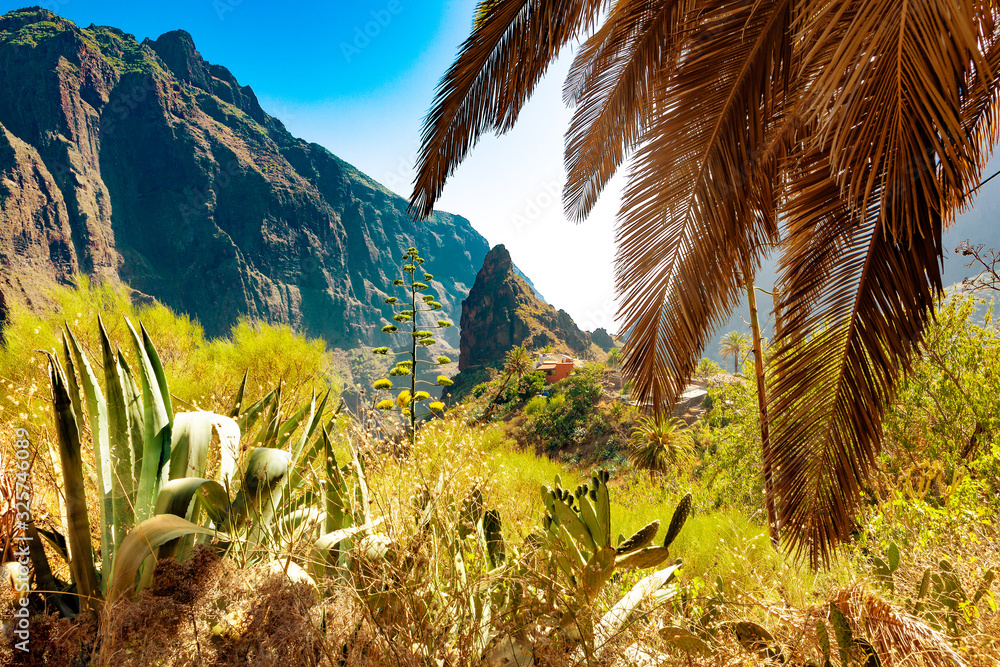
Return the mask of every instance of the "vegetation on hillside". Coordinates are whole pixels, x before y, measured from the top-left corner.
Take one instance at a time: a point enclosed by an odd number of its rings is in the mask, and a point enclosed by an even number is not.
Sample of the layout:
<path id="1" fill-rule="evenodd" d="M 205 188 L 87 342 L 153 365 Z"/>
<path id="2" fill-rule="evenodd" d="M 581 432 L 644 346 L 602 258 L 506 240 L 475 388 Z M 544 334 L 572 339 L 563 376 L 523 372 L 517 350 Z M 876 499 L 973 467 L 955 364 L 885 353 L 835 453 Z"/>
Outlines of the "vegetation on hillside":
<path id="1" fill-rule="evenodd" d="M 885 440 L 882 420 L 892 408 L 905 371 L 915 362 L 941 290 L 942 232 L 975 193 L 996 141 L 1000 10 L 992 3 L 794 2 L 783 0 L 726 3 L 625 0 L 615 3 L 574 0 L 558 3 L 482 2 L 477 5 L 470 35 L 441 81 L 425 121 L 410 209 L 428 217 L 451 175 L 485 133 L 509 131 L 549 67 L 566 47 L 581 40 L 564 86 L 564 99 L 574 112 L 566 138 L 564 203 L 569 217 L 584 220 L 623 163 L 631 164 L 618 218 L 616 278 L 625 348 L 624 369 L 639 399 L 665 411 L 682 395 L 713 328 L 726 319 L 744 293 L 753 304 L 755 274 L 765 257 L 777 251 L 781 263 L 775 298 L 766 470 L 768 508 L 786 543 L 809 554 L 814 566 L 830 559 L 838 543 L 849 539 Z"/>
<path id="2" fill-rule="evenodd" d="M 37 409 L 43 420 L 26 426 L 36 455 L 32 470 L 33 516 L 52 580 L 40 585 L 45 568 L 32 568 L 31 664 L 327 664 L 469 664 L 531 654 L 538 665 L 598 664 L 621 659 L 640 665 L 642 653 L 669 664 L 744 664 L 769 652 L 793 664 L 859 664 L 871 650 L 883 664 L 989 665 L 1000 626 L 992 572 L 998 563 L 998 428 L 990 409 L 999 381 L 996 327 L 987 304 L 957 293 L 942 303 L 922 354 L 888 418 L 884 457 L 851 541 L 829 570 L 813 571 L 793 553 L 772 548 L 763 516 L 760 435 L 753 376 L 710 384 L 705 416 L 690 428 L 651 419 L 603 384 L 604 369 L 596 363 L 551 386 L 536 372 L 522 373 L 516 382 L 502 374 L 474 390 L 477 396 L 420 429 L 411 448 L 388 450 L 362 420 L 337 411 L 335 397 L 311 396 L 323 371 L 301 338 L 299 396 L 239 396 L 241 371 L 231 368 L 236 389 L 203 402 L 217 413 L 195 412 L 178 400 L 170 409 L 170 460 L 148 514 L 120 514 L 102 500 L 95 446 L 105 437 L 84 369 L 91 368 L 106 402 L 107 424 L 145 418 L 117 414 L 105 375 L 101 342 L 87 339 L 86 315 L 136 318 L 137 347 L 124 322 L 108 340 L 120 343 L 144 404 L 155 386 L 189 383 L 182 369 L 206 349 L 244 350 L 240 359 L 274 381 L 293 368 L 267 366 L 282 357 L 268 346 L 274 330 L 249 326 L 226 341 L 203 341 L 196 326 L 158 306 L 133 306 L 122 292 L 83 284 L 56 296 L 82 313 L 65 356 L 57 320 L 15 313 L 4 350 L 7 371 L 34 337 L 49 336 L 56 350 L 49 369 L 30 367 L 4 381 L 19 392 L 36 383 L 37 406 L 48 405 L 49 381 L 35 373 L 53 372 L 56 411 Z M 58 539 L 84 534 L 93 546 L 88 568 L 73 567 Z M 68 517 L 58 496 L 70 492 L 84 495 L 89 528 Z M 183 441 L 207 448 L 203 464 L 182 474 Z M 224 446 L 229 421 L 236 425 L 238 457 L 228 464 Z M 17 466 L 13 438 L 4 440 L 3 459 L 9 476 Z M 77 481 L 62 453 L 76 449 L 83 461 Z M 147 447 L 166 442 L 141 428 L 132 435 Z M 143 563 L 147 540 L 164 560 Z M 658 453 L 649 456 L 627 457 L 653 444 Z M 85 580 L 93 581 L 89 598 L 78 598 Z M 5 409 L 5 433 L 19 424 Z M 23 663 L 25 656 L 11 648 L 8 658 Z M 227 383 L 222 372 L 202 382 Z M 18 524 L 0 522 L 9 538 Z"/>

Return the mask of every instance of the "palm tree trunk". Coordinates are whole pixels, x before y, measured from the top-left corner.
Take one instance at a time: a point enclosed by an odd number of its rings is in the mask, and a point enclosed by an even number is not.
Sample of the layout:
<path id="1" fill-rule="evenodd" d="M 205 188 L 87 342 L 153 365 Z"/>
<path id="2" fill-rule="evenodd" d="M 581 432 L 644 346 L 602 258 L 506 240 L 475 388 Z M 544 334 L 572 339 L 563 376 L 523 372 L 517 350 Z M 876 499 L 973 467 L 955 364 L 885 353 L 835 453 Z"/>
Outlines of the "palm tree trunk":
<path id="1" fill-rule="evenodd" d="M 765 504 L 769 533 L 772 544 L 776 548 L 780 546 L 780 536 L 775 509 L 769 428 L 766 399 L 766 391 L 763 365 L 762 346 L 754 287 L 752 281 L 748 280 L 746 286 L 747 291 L 754 352 L 759 416 L 762 444 L 762 458 L 765 493 Z"/>

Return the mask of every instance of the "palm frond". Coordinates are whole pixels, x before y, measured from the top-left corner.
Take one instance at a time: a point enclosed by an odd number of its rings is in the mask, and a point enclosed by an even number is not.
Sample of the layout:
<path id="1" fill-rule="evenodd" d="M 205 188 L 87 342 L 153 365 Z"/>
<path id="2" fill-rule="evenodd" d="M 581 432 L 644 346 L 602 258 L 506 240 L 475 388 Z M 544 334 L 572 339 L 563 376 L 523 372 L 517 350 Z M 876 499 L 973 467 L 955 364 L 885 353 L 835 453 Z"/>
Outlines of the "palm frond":
<path id="1" fill-rule="evenodd" d="M 774 163 L 761 165 L 757 157 L 767 140 L 780 94 L 775 94 L 788 64 L 790 4 L 787 0 L 734 0 L 692 16 L 684 29 L 692 36 L 673 74 L 655 86 L 649 121 L 626 190 L 619 219 L 616 279 L 627 340 L 624 369 L 634 379 L 636 396 L 657 406 L 672 404 L 683 389 L 712 328 L 720 324 L 739 300 L 744 280 L 757 272 L 766 245 L 778 238 L 771 185 L 775 180 Z"/>
<path id="2" fill-rule="evenodd" d="M 931 628 L 918 618 L 902 611 L 869 590 L 856 587 L 839 590 L 832 601 L 851 622 L 856 632 L 870 641 L 884 667 L 919 665 L 927 667 L 964 667 L 965 663 L 959 654 L 951 647 L 949 639 Z"/>
<path id="3" fill-rule="evenodd" d="M 895 241 L 875 192 L 868 209 L 856 215 L 839 195 L 841 189 L 830 176 L 830 158 L 822 152 L 811 151 L 788 164 L 787 230 L 778 289 L 782 298 L 775 308 L 779 325 L 773 364 L 775 379 L 768 411 L 772 418 L 772 467 L 777 471 L 776 490 L 780 500 L 780 524 L 798 552 L 807 553 L 814 565 L 830 561 L 832 547 L 847 538 L 853 526 L 853 513 L 880 446 L 881 416 L 892 395 L 900 372 L 907 367 L 940 289 L 941 223 L 929 202 L 908 242 Z"/>
<path id="4" fill-rule="evenodd" d="M 980 48 L 975 3 L 968 0 L 900 3 L 896 0 L 836 0 L 826 3 L 802 2 L 800 38 L 806 46 L 805 67 L 815 66 L 819 74 L 810 86 L 805 121 L 819 123 L 814 141 L 817 148 L 829 142 L 832 174 L 853 210 L 864 210 L 875 200 L 891 233 L 907 239 L 923 224 L 917 217 L 932 215 L 948 223 L 954 210 L 940 205 L 947 200 L 945 191 L 967 191 L 978 183 L 983 148 L 963 127 L 962 111 L 970 76 L 986 85 L 993 78 Z"/>
<path id="5" fill-rule="evenodd" d="M 683 20 L 692 10 L 691 0 L 624 0 L 615 4 L 602 27 L 586 41 L 573 63 L 564 88 L 564 100 L 576 109 L 566 137 L 565 157 L 567 180 L 564 190 L 564 204 L 567 216 L 575 220 L 583 220 L 589 214 L 604 187 L 633 149 L 638 145 L 647 115 L 654 79 L 669 75 L 669 63 L 679 54 L 675 47 Z"/>
<path id="6" fill-rule="evenodd" d="M 458 57 L 439 84 L 431 112 L 425 117 L 414 189 L 410 199 L 410 211 L 421 216 L 429 216 L 446 180 L 484 132 L 491 131 L 502 134 L 511 128 L 536 85 L 562 48 L 582 30 L 592 26 L 610 0 L 483 0 L 478 7 L 472 33 L 462 46 Z"/>

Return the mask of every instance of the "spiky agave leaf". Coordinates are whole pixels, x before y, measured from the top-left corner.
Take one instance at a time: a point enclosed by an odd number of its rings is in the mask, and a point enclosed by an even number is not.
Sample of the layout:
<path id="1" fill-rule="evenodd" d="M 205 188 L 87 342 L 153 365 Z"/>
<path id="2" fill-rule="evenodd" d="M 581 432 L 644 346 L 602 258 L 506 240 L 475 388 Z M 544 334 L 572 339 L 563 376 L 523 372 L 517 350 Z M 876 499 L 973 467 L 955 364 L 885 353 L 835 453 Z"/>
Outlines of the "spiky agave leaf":
<path id="1" fill-rule="evenodd" d="M 63 491 L 66 501 L 66 524 L 69 553 L 69 565 L 81 599 L 81 608 L 96 608 L 101 596 L 101 587 L 95 566 L 82 465 L 80 430 L 68 391 L 66 376 L 57 358 L 48 352 L 55 424 L 63 477 Z"/>
<path id="2" fill-rule="evenodd" d="M 136 591 L 138 574 L 147 558 L 152 559 L 157 548 L 170 541 L 188 534 L 214 535 L 215 531 L 204 528 L 172 514 L 163 514 L 146 519 L 130 531 L 123 541 L 117 555 L 115 576 L 108 594 L 109 601 L 117 600 L 123 596 L 132 597 Z"/>

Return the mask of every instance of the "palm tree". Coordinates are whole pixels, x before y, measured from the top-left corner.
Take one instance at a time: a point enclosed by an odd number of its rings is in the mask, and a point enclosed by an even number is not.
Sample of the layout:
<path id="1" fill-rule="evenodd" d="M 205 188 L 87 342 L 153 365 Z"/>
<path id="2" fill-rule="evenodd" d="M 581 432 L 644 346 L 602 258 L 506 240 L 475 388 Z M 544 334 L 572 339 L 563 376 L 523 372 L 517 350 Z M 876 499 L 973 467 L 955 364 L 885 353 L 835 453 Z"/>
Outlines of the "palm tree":
<path id="1" fill-rule="evenodd" d="M 524 375 L 532 370 L 531 354 L 523 344 L 507 351 L 505 357 L 504 372 L 505 376 L 481 417 L 481 421 L 488 421 L 497 402 L 512 379 L 516 382 Z"/>
<path id="2" fill-rule="evenodd" d="M 609 370 L 618 371 L 621 363 L 621 351 L 616 347 L 610 350 L 605 361 L 605 367 Z"/>
<path id="3" fill-rule="evenodd" d="M 644 416 L 631 434 L 631 445 L 627 454 L 629 462 L 637 468 L 647 470 L 652 478 L 666 473 L 671 469 L 676 467 L 688 457 L 691 449 L 691 438 L 687 428 L 682 421 L 676 418 L 667 418 L 661 415 Z"/>
<path id="4" fill-rule="evenodd" d="M 751 342 L 749 336 L 742 332 L 736 331 L 730 331 L 721 338 L 719 352 L 723 359 L 727 359 L 731 357 L 734 359 L 734 374 L 739 373 L 739 363 L 745 352 L 751 348 Z"/>
<path id="5" fill-rule="evenodd" d="M 587 218 L 605 185 L 626 159 L 631 166 L 618 220 L 616 280 L 626 341 L 624 371 L 634 381 L 637 397 L 663 410 L 679 397 L 712 331 L 730 313 L 768 251 L 778 247 L 780 270 L 769 400 L 774 442 L 770 452 L 783 535 L 818 566 L 854 527 L 854 512 L 880 449 L 881 417 L 919 344 L 934 301 L 941 292 L 942 230 L 969 199 L 991 154 L 1000 110 L 1000 6 L 991 2 L 837 0 L 480 0 L 471 33 L 443 79 L 425 123 L 410 210 L 428 216 L 447 179 L 484 133 L 509 131 L 541 77 L 567 44 L 582 39 L 563 91 L 575 113 L 566 137 L 564 207 L 574 220 Z"/>

